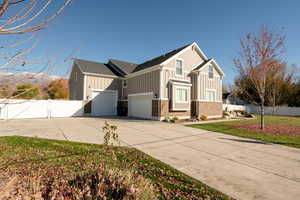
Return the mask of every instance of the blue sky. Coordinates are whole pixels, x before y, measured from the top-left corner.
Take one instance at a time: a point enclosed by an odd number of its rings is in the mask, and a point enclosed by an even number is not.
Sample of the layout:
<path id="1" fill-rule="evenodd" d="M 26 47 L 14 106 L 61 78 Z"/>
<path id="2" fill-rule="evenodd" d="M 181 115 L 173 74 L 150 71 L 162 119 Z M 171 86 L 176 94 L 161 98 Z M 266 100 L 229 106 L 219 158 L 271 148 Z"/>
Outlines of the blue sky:
<path id="1" fill-rule="evenodd" d="M 231 83 L 235 75 L 232 59 L 236 56 L 239 49 L 239 39 L 249 32 L 256 32 L 262 24 L 266 24 L 276 28 L 284 27 L 287 38 L 287 51 L 286 58 L 288 62 L 300 65 L 300 0 L 294 0 L 243 0 L 209 0 L 204 1 L 200 0 L 106 0 L 76 0 L 57 21 L 56 25 L 40 34 L 41 41 L 36 49 L 32 52 L 31 57 L 47 53 L 48 58 L 62 59 L 75 52 L 74 57 L 103 62 L 112 58 L 139 63 L 173 49 L 195 41 L 208 57 L 214 57 L 226 73 L 225 83 Z M 64 76 L 67 69 L 71 65 L 61 65 L 52 73 Z"/>

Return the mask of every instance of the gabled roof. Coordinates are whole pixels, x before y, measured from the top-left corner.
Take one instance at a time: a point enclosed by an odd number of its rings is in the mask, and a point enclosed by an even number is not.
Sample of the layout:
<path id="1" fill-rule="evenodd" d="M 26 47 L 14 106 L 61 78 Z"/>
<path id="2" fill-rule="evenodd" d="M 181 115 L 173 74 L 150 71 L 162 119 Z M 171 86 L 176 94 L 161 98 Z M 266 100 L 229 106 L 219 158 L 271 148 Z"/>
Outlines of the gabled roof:
<path id="1" fill-rule="evenodd" d="M 208 59 L 210 60 L 207 60 L 203 62 L 198 66 L 194 69 L 192 70 L 194 71 L 198 71 L 205 67 L 208 63 L 213 63 L 216 69 L 221 75 L 222 76 L 223 76 L 224 78 L 225 74 L 219 66 L 217 62 L 213 59 Z"/>
<path id="2" fill-rule="evenodd" d="M 99 74 L 111 76 L 116 76 L 116 74 L 111 71 L 107 65 L 102 63 L 90 61 L 79 59 L 74 59 L 74 61 L 78 66 L 83 73 L 86 73 Z"/>
<path id="3" fill-rule="evenodd" d="M 108 64 L 112 64 L 111 63 L 120 69 L 123 73 L 123 75 L 127 75 L 133 72 L 134 70 L 138 65 L 138 64 L 122 61 L 114 59 L 110 59 L 108 63 Z"/>
<path id="4" fill-rule="evenodd" d="M 206 60 L 199 65 L 194 69 L 192 70 L 199 70 L 212 60 L 213 59 L 208 59 L 210 60 Z"/>
<path id="5" fill-rule="evenodd" d="M 147 61 L 143 63 L 138 65 L 133 72 L 137 72 L 138 71 L 143 70 L 150 67 L 161 64 L 162 63 L 168 59 L 175 55 L 187 47 L 191 45 L 192 44 L 187 44 L 189 45 L 186 45 L 182 47 L 171 51 L 163 55 L 157 57 L 153 59 Z"/>

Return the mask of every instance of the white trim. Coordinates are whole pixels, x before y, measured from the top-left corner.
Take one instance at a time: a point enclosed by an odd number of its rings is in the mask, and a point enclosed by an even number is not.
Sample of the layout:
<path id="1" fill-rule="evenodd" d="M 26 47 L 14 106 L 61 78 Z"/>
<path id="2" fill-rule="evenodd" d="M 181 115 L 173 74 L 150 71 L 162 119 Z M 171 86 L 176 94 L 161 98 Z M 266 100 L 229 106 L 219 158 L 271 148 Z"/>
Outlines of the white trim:
<path id="1" fill-rule="evenodd" d="M 125 78 L 130 78 L 144 74 L 150 72 L 155 71 L 162 68 L 161 67 L 160 65 L 156 65 L 151 67 L 150 67 L 143 70 L 138 71 L 127 75 L 126 74 Z"/>
<path id="2" fill-rule="evenodd" d="M 159 88 L 159 98 L 163 98 L 165 96 L 164 91 L 165 86 L 164 85 L 164 73 L 161 67 L 159 77 L 160 81 Z"/>
<path id="3" fill-rule="evenodd" d="M 179 56 L 185 52 L 191 47 L 195 46 L 196 48 L 196 50 L 198 50 L 199 55 L 200 53 L 200 57 L 201 57 L 205 60 L 207 60 L 207 58 L 203 52 L 197 44 L 198 43 L 194 42 L 193 43 L 180 51 L 176 54 L 169 58 L 165 61 L 160 65 L 164 65 L 171 61 L 172 59 L 178 56 Z"/>
<path id="4" fill-rule="evenodd" d="M 203 65 L 200 69 L 192 71 L 195 72 L 199 72 L 203 70 L 206 66 L 207 65 L 213 63 L 215 66 L 217 70 L 221 75 L 222 78 L 223 76 L 224 78 L 225 74 L 217 63 L 214 59 L 211 59 L 211 60 Z M 207 72 L 206 74 L 208 74 Z"/>
<path id="5" fill-rule="evenodd" d="M 175 86 L 175 95 L 176 99 L 175 97 L 175 103 L 179 103 L 179 104 L 181 103 L 186 104 L 184 103 L 189 103 L 190 102 L 189 99 L 188 95 L 189 91 L 189 87 L 179 86 Z M 181 89 L 186 90 L 186 100 L 181 101 L 177 99 L 177 89 Z"/>
<path id="6" fill-rule="evenodd" d="M 190 101 L 199 102 L 203 102 L 216 103 L 223 103 L 223 101 L 208 101 L 205 99 L 193 99 Z"/>
<path id="7" fill-rule="evenodd" d="M 189 80 L 181 79 L 171 78 L 167 79 L 171 82 L 177 82 L 177 81 L 181 82 L 186 82 L 186 84 L 191 84 Z M 184 84 L 185 83 L 183 83 L 183 84 Z"/>
<path id="8" fill-rule="evenodd" d="M 170 109 L 173 111 L 188 111 L 192 109 L 189 108 L 185 108 L 181 109 L 177 108 L 178 109 L 175 108 Z"/>
<path id="9" fill-rule="evenodd" d="M 87 84 L 87 80 L 86 75 L 83 74 L 84 78 L 84 82 L 83 91 L 83 100 L 87 100 L 86 92 L 87 88 L 86 89 Z M 75 88 L 75 90 L 76 90 L 76 89 Z"/>
<path id="10" fill-rule="evenodd" d="M 184 60 L 180 58 L 176 58 L 175 61 L 175 68 L 174 66 L 175 70 L 175 77 L 180 77 L 180 78 L 184 77 Z M 182 74 L 177 74 L 177 61 L 181 61 L 182 67 L 181 65 L 181 70 Z"/>
<path id="11" fill-rule="evenodd" d="M 80 65 L 77 61 L 78 60 L 74 59 L 74 64 L 76 64 L 81 72 L 81 73 L 85 74 L 84 73 Z"/>
<path id="12" fill-rule="evenodd" d="M 170 80 L 170 83 L 174 85 L 178 85 L 187 86 L 191 87 L 193 85 L 190 83 L 183 83 Z"/>
<path id="13" fill-rule="evenodd" d="M 128 101 L 128 99 L 123 99 L 121 100 L 117 100 L 120 101 Z"/>
<path id="14" fill-rule="evenodd" d="M 154 93 L 152 92 L 146 92 L 144 93 L 140 93 L 128 94 L 128 98 L 130 96 L 141 96 L 152 95 L 150 94 L 154 95 Z"/>
<path id="15" fill-rule="evenodd" d="M 165 70 L 175 71 L 175 69 L 170 67 L 163 67 L 164 71 Z M 190 73 L 192 71 L 182 71 L 185 73 Z"/>
<path id="16" fill-rule="evenodd" d="M 205 91 L 205 98 L 206 102 L 216 102 L 217 98 L 216 96 L 217 94 L 217 90 L 216 89 L 212 89 L 206 88 Z M 212 101 L 209 100 L 207 94 L 207 92 L 214 92 L 214 100 Z"/>
<path id="17" fill-rule="evenodd" d="M 109 75 L 99 74 L 93 73 L 85 72 L 82 74 L 92 76 L 102 77 L 109 78 L 122 79 L 120 77 L 116 76 Z"/>

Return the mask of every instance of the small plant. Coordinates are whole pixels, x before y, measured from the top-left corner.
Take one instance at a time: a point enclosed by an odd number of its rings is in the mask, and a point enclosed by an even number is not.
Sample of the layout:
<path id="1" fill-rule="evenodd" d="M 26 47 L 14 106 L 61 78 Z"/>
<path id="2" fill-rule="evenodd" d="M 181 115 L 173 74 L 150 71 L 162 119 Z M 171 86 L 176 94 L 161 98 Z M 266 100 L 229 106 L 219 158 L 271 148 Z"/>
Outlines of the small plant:
<path id="1" fill-rule="evenodd" d="M 116 143 L 119 145 L 120 145 L 120 142 L 119 137 L 117 133 L 117 126 L 113 125 L 111 125 L 106 121 L 105 120 L 104 127 L 103 125 L 102 129 L 104 133 L 103 140 L 104 138 L 104 145 L 107 149 L 107 151 L 111 151 L 112 155 L 112 159 L 115 160 L 117 159 L 113 148 L 115 142 Z"/>
<path id="2" fill-rule="evenodd" d="M 226 111 L 224 111 L 223 114 L 223 116 L 228 117 L 230 117 L 230 112 Z"/>
<path id="3" fill-rule="evenodd" d="M 106 146 L 110 146 L 108 145 L 113 146 L 115 141 L 119 146 L 120 144 L 120 142 L 119 137 L 117 133 L 117 126 L 113 125 L 111 125 L 106 121 L 105 120 L 104 127 L 103 125 L 102 129 L 104 133 L 104 145 Z"/>
<path id="4" fill-rule="evenodd" d="M 201 120 L 206 121 L 208 120 L 208 117 L 206 115 L 202 115 L 200 118 Z"/>
<path id="5" fill-rule="evenodd" d="M 176 121 L 180 119 L 176 116 L 172 119 Z"/>
<path id="6" fill-rule="evenodd" d="M 165 117 L 163 121 L 168 122 L 169 122 L 173 119 L 172 118 L 168 116 L 166 117 Z"/>

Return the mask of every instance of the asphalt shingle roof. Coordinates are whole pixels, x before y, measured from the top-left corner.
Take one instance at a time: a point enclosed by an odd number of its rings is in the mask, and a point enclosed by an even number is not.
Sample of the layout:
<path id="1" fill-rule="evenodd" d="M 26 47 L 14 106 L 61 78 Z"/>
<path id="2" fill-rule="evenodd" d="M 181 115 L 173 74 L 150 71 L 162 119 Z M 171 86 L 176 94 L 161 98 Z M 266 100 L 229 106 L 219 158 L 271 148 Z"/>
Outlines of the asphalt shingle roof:
<path id="1" fill-rule="evenodd" d="M 191 44 L 187 44 L 189 45 L 186 45 L 182 47 L 171 51 L 163 55 L 162 55 L 150 60 L 138 65 L 134 70 L 133 72 L 135 72 L 146 69 L 147 68 L 157 65 L 162 63 L 171 57 L 178 53 L 182 50 L 189 46 Z"/>
<path id="2" fill-rule="evenodd" d="M 77 63 L 78 64 L 80 69 L 81 69 L 83 73 L 88 73 L 101 74 L 105 75 L 116 76 L 116 74 L 111 71 L 107 65 L 102 63 L 90 61 L 79 59 L 75 59 L 75 63 Z"/>
<path id="3" fill-rule="evenodd" d="M 145 62 L 141 64 L 137 64 L 118 60 L 112 59 L 111 58 L 107 64 L 96 62 L 79 59 L 75 59 L 75 61 L 79 66 L 84 73 L 91 73 L 108 75 L 115 76 L 119 76 L 123 77 L 131 73 L 137 72 L 151 67 L 162 63 L 168 59 L 175 55 L 190 45 L 190 44 L 184 46 L 166 53 L 165 54 L 152 59 Z M 111 66 L 114 65 L 114 67 Z"/>
<path id="4" fill-rule="evenodd" d="M 138 64 L 122 61 L 114 59 L 110 59 L 109 62 L 110 65 L 110 62 L 116 66 L 124 72 L 124 76 L 125 75 L 132 73 L 134 70 L 138 65 Z"/>

